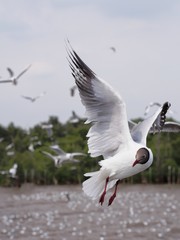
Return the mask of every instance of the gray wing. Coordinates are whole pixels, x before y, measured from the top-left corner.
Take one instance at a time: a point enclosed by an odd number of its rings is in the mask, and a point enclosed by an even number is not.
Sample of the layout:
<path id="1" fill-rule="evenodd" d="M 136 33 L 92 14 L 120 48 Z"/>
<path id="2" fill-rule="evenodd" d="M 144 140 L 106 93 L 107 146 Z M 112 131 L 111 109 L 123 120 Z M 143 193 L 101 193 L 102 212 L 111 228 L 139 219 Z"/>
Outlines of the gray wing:
<path id="1" fill-rule="evenodd" d="M 31 66 L 31 64 L 23 70 L 19 75 L 17 75 L 16 79 L 20 78 Z"/>
<path id="2" fill-rule="evenodd" d="M 22 97 L 28 100 L 34 101 L 33 100 L 33 98 L 31 97 L 22 95 Z"/>
<path id="3" fill-rule="evenodd" d="M 139 143 L 146 145 L 146 139 L 148 134 L 150 130 L 154 132 L 158 132 L 162 131 L 165 124 L 166 114 L 170 106 L 170 103 L 167 102 L 162 105 L 162 106 L 158 108 L 156 112 L 150 117 L 141 122 L 140 122 L 132 128 L 131 133 L 133 140 Z"/>
<path id="4" fill-rule="evenodd" d="M 14 75 L 14 73 L 12 69 L 8 67 L 7 70 L 9 73 L 10 77 L 13 77 Z"/>
<path id="5" fill-rule="evenodd" d="M 7 83 L 11 82 L 12 84 L 12 80 L 8 79 L 10 80 L 0 80 L 0 83 Z"/>
<path id="6" fill-rule="evenodd" d="M 161 132 L 165 132 L 176 133 L 180 132 L 180 124 L 176 122 L 165 122 L 165 123 L 161 131 Z M 152 127 L 149 132 L 151 133 L 155 133 L 159 131 L 153 129 Z"/>
<path id="7" fill-rule="evenodd" d="M 51 149 L 59 155 L 64 155 L 67 153 L 65 152 L 57 145 L 53 145 L 49 147 L 51 148 Z"/>
<path id="8" fill-rule="evenodd" d="M 127 118 L 126 107 L 124 102 L 119 94 L 115 92 L 111 86 L 101 79 L 97 77 L 95 73 L 85 64 L 73 49 L 68 50 L 69 60 L 69 64 L 72 71 L 72 74 L 75 79 L 75 82 L 78 88 L 81 100 L 86 109 L 86 113 L 87 119 L 86 123 L 93 123 L 87 135 L 88 139 L 88 144 L 89 152 L 93 158 L 101 155 L 105 158 L 114 155 L 120 147 L 123 147 L 129 143 L 132 139 L 129 130 Z"/>
<path id="9" fill-rule="evenodd" d="M 54 160 L 54 156 L 48 152 L 44 151 L 39 151 L 51 159 Z"/>

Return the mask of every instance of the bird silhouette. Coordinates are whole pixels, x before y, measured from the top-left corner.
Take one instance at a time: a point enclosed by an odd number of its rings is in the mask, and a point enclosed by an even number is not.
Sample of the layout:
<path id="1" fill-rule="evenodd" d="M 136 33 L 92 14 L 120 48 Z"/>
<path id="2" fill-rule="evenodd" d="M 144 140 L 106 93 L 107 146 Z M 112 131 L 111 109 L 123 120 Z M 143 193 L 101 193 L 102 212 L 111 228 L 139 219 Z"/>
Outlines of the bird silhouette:
<path id="1" fill-rule="evenodd" d="M 0 80 L 0 83 L 13 83 L 11 84 L 16 85 L 18 84 L 18 80 L 31 66 L 32 65 L 28 65 L 25 69 L 16 76 L 15 75 L 12 69 L 8 67 L 7 70 L 9 72 L 10 78 L 8 79 Z"/>
<path id="2" fill-rule="evenodd" d="M 22 95 L 23 98 L 28 100 L 32 102 L 34 102 L 38 99 L 42 97 L 46 94 L 46 92 L 42 92 L 42 93 L 35 97 L 33 97 Z"/>

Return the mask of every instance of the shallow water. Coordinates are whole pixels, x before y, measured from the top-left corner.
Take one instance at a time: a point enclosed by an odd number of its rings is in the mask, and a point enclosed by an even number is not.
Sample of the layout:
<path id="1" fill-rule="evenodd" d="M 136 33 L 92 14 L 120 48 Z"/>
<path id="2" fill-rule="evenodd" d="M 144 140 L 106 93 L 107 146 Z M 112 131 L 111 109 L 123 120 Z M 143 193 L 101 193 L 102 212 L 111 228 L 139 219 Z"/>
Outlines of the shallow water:
<path id="1" fill-rule="evenodd" d="M 38 186 L 25 184 L 20 189 L 16 188 L 0 188 L 0 240 L 8 239 L 29 240 L 43 239 L 60 240 L 115 240 L 119 239 L 148 240 L 156 239 L 175 240 L 180 240 L 180 185 L 119 185 L 118 194 L 112 205 L 109 208 L 107 205 L 109 193 L 103 206 L 99 205 L 97 201 L 93 201 L 84 195 L 80 186 Z"/>

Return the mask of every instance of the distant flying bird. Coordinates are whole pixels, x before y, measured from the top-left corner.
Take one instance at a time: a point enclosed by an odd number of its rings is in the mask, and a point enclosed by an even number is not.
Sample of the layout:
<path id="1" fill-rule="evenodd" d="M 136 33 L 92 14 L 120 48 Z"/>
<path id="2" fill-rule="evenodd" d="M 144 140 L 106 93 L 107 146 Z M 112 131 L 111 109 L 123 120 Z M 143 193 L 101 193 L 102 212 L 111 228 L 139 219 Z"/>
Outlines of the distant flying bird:
<path id="1" fill-rule="evenodd" d="M 45 151 L 40 151 L 44 154 L 53 160 L 55 164 L 55 166 L 60 167 L 65 162 L 78 162 L 80 161 L 74 158 L 76 156 L 83 156 L 86 154 L 80 153 L 65 153 L 58 145 L 54 145 L 50 147 L 55 153 L 56 151 L 56 155 L 54 155 L 50 153 Z"/>
<path id="2" fill-rule="evenodd" d="M 109 200 L 108 205 L 111 205 L 116 196 L 118 184 L 122 179 L 129 177 L 141 172 L 150 167 L 153 161 L 153 154 L 150 148 L 146 146 L 147 137 L 148 133 L 152 126 L 159 132 L 163 129 L 165 122 L 166 114 L 170 106 L 170 103 L 166 102 L 158 108 L 152 116 L 137 124 L 137 126 L 130 131 L 128 124 L 126 109 L 126 106 L 121 96 L 107 83 L 96 75 L 81 59 L 69 44 L 67 51 L 69 58 L 69 64 L 76 84 L 78 88 L 81 100 L 86 109 L 87 123 L 93 123 L 87 135 L 89 152 L 92 157 L 97 157 L 102 155 L 104 159 L 99 162 L 100 170 L 95 172 L 86 173 L 85 176 L 90 177 L 90 178 L 83 182 L 83 191 L 89 196 L 94 199 L 99 198 L 99 203 L 102 205 L 105 199 L 106 192 L 114 186 L 115 186 L 114 191 Z"/>
<path id="3" fill-rule="evenodd" d="M 144 115 L 147 115 L 149 112 L 151 107 L 156 106 L 160 107 L 162 105 L 160 103 L 156 102 L 150 102 L 149 105 L 146 106 L 145 110 Z"/>
<path id="4" fill-rule="evenodd" d="M 51 149 L 58 154 L 59 157 L 61 157 L 61 160 L 64 161 L 73 161 L 78 159 L 74 159 L 74 157 L 79 156 L 86 156 L 86 154 L 79 152 L 68 153 L 64 151 L 57 145 L 54 145 L 50 146 Z"/>
<path id="5" fill-rule="evenodd" d="M 9 171 L 10 177 L 13 178 L 17 178 L 17 172 L 18 164 L 16 163 L 15 162 L 13 166 Z"/>
<path id="6" fill-rule="evenodd" d="M 32 102 L 34 102 L 38 99 L 42 97 L 46 94 L 46 92 L 42 92 L 41 94 L 35 97 L 26 96 L 22 95 L 23 98 L 28 100 Z"/>
<path id="7" fill-rule="evenodd" d="M 146 106 L 145 110 L 144 115 L 147 116 L 151 108 L 155 106 L 159 107 L 162 105 L 158 102 L 151 102 Z M 173 114 L 173 111 L 171 110 L 168 111 L 170 112 L 168 113 Z"/>
<path id="8" fill-rule="evenodd" d="M 15 153 L 13 149 L 14 147 L 14 143 L 11 143 L 7 145 L 5 149 L 6 151 L 7 156 L 13 156 Z"/>
<path id="9" fill-rule="evenodd" d="M 8 73 L 9 71 L 10 78 L 9 79 L 1 80 L 0 79 L 0 83 L 7 83 L 11 82 L 13 85 L 17 85 L 18 84 L 18 80 L 31 66 L 32 65 L 28 65 L 21 73 L 16 76 L 15 75 L 12 69 L 11 68 L 7 68 Z"/>
<path id="10" fill-rule="evenodd" d="M 42 145 L 41 141 L 37 141 L 35 142 L 31 142 L 29 146 L 28 145 L 28 150 L 32 152 L 36 151 L 35 150 L 36 147 L 37 149 L 37 147 Z"/>
<path id="11" fill-rule="evenodd" d="M 59 156 L 52 155 L 52 154 L 46 151 L 41 151 L 41 153 L 42 153 L 48 157 L 52 160 L 53 160 L 56 167 L 60 167 L 62 164 L 61 160 Z"/>
<path id="12" fill-rule="evenodd" d="M 72 111 L 72 115 L 69 119 L 68 121 L 71 123 L 77 123 L 81 120 L 83 119 L 79 117 L 75 112 L 76 111 Z"/>
<path id="13" fill-rule="evenodd" d="M 42 129 L 45 129 L 47 132 L 49 138 L 51 138 L 53 134 L 53 129 L 52 131 L 53 125 L 52 124 L 44 123 L 41 124 Z"/>
<path id="14" fill-rule="evenodd" d="M 151 134 L 154 134 L 160 132 L 178 133 L 180 132 L 180 123 L 171 121 L 168 121 L 164 122 L 163 128 L 159 127 L 158 126 L 156 123 L 158 121 L 156 121 L 149 130 L 150 135 Z M 128 121 L 129 129 L 132 136 L 133 136 L 133 132 L 135 132 L 136 128 L 138 128 L 139 123 L 136 123 L 132 121 Z M 160 121 L 162 120 L 157 120 Z"/>
<path id="15" fill-rule="evenodd" d="M 19 164 L 15 163 L 14 162 L 13 167 L 6 171 L 7 170 L 3 171 L 0 171 L 1 174 L 3 175 L 7 174 L 5 175 L 10 175 L 8 176 L 14 179 L 17 178 L 17 171 L 18 165 Z"/>
<path id="16" fill-rule="evenodd" d="M 109 48 L 115 53 L 116 52 L 116 48 L 112 46 L 112 47 Z"/>
<path id="17" fill-rule="evenodd" d="M 75 91 L 77 88 L 77 86 L 75 84 L 74 86 L 70 88 L 70 95 L 73 97 L 75 95 Z"/>

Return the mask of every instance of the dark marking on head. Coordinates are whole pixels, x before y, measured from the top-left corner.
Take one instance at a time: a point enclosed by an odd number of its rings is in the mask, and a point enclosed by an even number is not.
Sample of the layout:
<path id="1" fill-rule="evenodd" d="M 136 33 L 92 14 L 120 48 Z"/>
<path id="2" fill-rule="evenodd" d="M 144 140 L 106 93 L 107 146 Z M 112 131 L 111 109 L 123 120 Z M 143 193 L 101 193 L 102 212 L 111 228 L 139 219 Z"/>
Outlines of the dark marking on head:
<path id="1" fill-rule="evenodd" d="M 137 152 L 135 158 L 136 156 L 136 159 L 134 163 L 133 162 L 133 167 L 137 164 L 143 164 L 147 163 L 148 159 L 149 161 L 150 155 L 149 151 L 145 148 L 140 148 Z"/>

